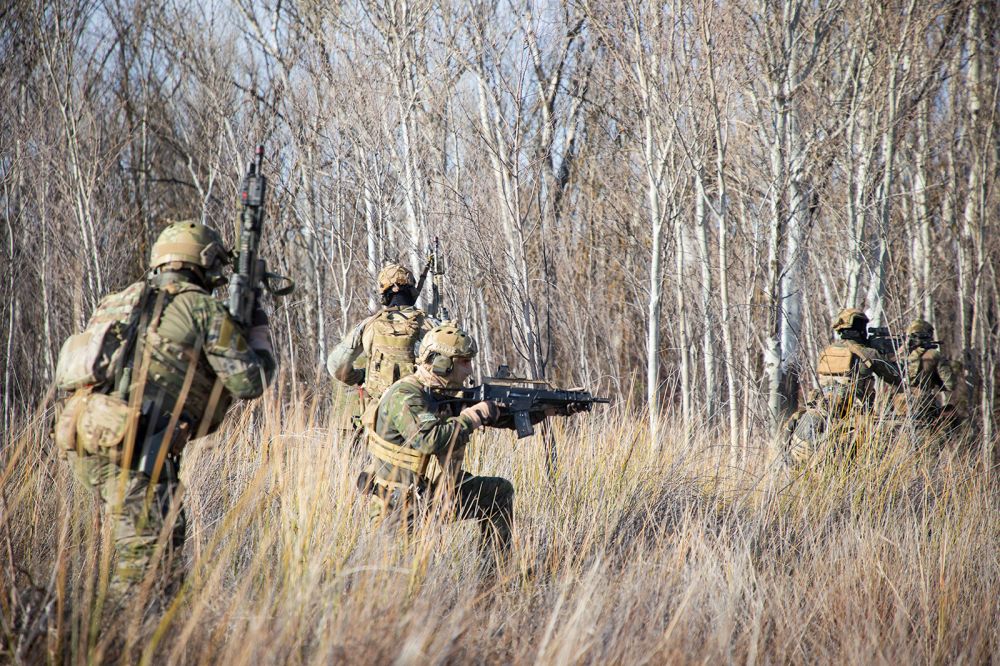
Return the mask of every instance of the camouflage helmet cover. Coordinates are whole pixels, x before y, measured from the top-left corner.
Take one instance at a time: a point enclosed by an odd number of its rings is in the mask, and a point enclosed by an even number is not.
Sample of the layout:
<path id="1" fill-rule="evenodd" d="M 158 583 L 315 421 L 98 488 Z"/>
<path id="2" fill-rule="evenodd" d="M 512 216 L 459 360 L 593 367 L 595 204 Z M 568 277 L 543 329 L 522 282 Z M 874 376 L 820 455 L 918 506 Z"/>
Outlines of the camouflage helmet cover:
<path id="1" fill-rule="evenodd" d="M 217 231 L 194 220 L 186 220 L 171 223 L 161 232 L 152 248 L 149 268 L 155 268 L 176 262 L 186 263 L 210 270 L 228 262 L 229 253 Z"/>
<path id="2" fill-rule="evenodd" d="M 869 319 L 862 310 L 855 308 L 848 308 L 839 312 L 832 324 L 832 331 L 840 331 L 854 328 L 859 321 L 863 325 L 868 323 Z"/>
<path id="3" fill-rule="evenodd" d="M 914 337 L 931 339 L 934 335 L 934 330 L 932 325 L 927 321 L 923 319 L 914 319 L 909 325 L 906 330 L 907 335 Z"/>
<path id="4" fill-rule="evenodd" d="M 385 265 L 379 272 L 377 279 L 379 293 L 383 293 L 395 288 L 408 286 L 415 287 L 416 283 L 413 273 L 409 269 L 399 264 L 391 263 Z"/>
<path id="5" fill-rule="evenodd" d="M 477 354 L 478 348 L 475 340 L 454 322 L 447 321 L 440 324 L 425 334 L 421 342 L 417 359 L 418 364 L 430 362 L 433 354 L 439 354 L 450 359 L 458 357 L 465 358 L 472 358 Z"/>

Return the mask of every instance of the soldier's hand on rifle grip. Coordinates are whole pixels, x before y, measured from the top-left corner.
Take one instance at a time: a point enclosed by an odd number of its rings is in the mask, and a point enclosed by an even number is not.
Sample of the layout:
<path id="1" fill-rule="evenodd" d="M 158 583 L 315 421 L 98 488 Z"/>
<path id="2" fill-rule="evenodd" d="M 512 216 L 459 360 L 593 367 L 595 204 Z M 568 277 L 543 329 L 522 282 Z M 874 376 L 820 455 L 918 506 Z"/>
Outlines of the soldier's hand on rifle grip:
<path id="1" fill-rule="evenodd" d="M 485 425 L 490 425 L 499 417 L 500 411 L 496 403 L 492 401 L 481 401 L 462 410 L 460 414 L 471 419 L 475 430 Z"/>

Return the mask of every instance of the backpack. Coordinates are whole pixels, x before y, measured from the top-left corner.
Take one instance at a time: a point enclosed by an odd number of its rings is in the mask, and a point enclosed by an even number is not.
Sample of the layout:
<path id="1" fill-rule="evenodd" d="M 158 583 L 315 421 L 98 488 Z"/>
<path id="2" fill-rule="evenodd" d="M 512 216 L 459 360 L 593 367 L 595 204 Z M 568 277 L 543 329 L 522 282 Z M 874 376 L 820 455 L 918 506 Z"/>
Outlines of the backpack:
<path id="1" fill-rule="evenodd" d="M 366 370 L 364 386 L 366 391 L 371 398 L 376 399 L 392 384 L 415 371 L 416 347 L 422 337 L 423 314 L 418 311 L 404 313 L 397 309 L 391 308 L 377 315 L 370 324 L 373 334 Z"/>
<path id="2" fill-rule="evenodd" d="M 55 379 L 57 388 L 68 391 L 73 391 L 86 387 L 94 387 L 117 381 L 129 359 L 143 308 L 151 290 L 144 280 L 132 284 L 124 290 L 107 296 L 101 300 L 84 330 L 69 337 L 61 347 L 57 363 Z"/>
<path id="3" fill-rule="evenodd" d="M 132 414 L 128 401 L 110 390 L 128 388 L 113 386 L 122 378 L 136 340 L 142 313 L 151 290 L 143 280 L 119 292 L 108 295 L 101 301 L 83 331 L 69 337 L 62 346 L 56 367 L 56 384 L 59 389 L 74 392 L 58 407 L 53 430 L 54 439 L 59 451 L 103 456 L 116 464 L 121 458 L 121 445 L 125 438 Z"/>

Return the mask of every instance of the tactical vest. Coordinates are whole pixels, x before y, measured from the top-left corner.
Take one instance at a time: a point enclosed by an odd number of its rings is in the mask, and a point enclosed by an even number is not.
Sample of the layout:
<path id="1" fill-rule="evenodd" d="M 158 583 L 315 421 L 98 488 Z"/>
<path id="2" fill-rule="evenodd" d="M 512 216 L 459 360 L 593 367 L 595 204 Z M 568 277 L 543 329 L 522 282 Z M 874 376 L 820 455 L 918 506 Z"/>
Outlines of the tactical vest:
<path id="1" fill-rule="evenodd" d="M 130 421 L 136 420 L 143 405 L 132 405 L 131 383 L 140 379 L 130 373 L 139 372 L 144 357 L 149 357 L 143 389 L 163 377 L 154 371 L 156 359 L 166 353 L 173 353 L 181 360 L 191 359 L 191 366 L 179 377 L 179 383 L 191 388 L 199 358 L 193 358 L 190 351 L 171 344 L 165 350 L 156 332 L 163 313 L 173 297 L 188 291 L 205 291 L 195 285 L 184 283 L 169 284 L 158 290 L 141 281 L 103 299 L 83 332 L 70 337 L 63 345 L 57 366 L 56 382 L 59 389 L 75 391 L 59 409 L 54 429 L 55 442 L 61 450 L 105 456 L 114 463 L 119 462 Z M 182 422 L 177 429 L 182 433 L 173 439 L 171 448 L 179 450 L 187 442 L 188 426 Z M 143 316 L 154 299 L 153 313 Z"/>
<path id="2" fill-rule="evenodd" d="M 415 487 L 421 487 L 438 482 L 445 474 L 458 479 L 464 456 L 464 447 L 451 451 L 451 455 L 445 460 L 434 454 L 426 454 L 408 446 L 396 444 L 382 437 L 375 428 L 379 409 L 375 406 L 365 411 L 362 421 L 368 440 L 368 450 L 376 462 L 391 469 L 387 478 L 382 474 L 375 474 L 373 480 L 377 486 L 392 488 L 398 487 L 412 489 L 410 484 L 399 484 L 400 475 L 397 470 L 405 470 L 412 473 Z M 442 407 L 432 401 L 428 406 L 429 411 L 441 414 Z M 405 380 L 420 385 L 415 376 L 411 375 Z"/>
<path id="3" fill-rule="evenodd" d="M 910 387 L 935 390 L 944 386 L 938 374 L 938 366 L 941 361 L 941 353 L 935 349 L 926 349 L 919 346 L 907 355 L 907 382 Z"/>
<path id="4" fill-rule="evenodd" d="M 830 414 L 834 416 L 844 415 L 856 400 L 868 401 L 874 394 L 874 382 L 872 366 L 876 352 L 870 348 L 850 340 L 842 340 L 829 345 L 821 352 L 817 366 L 817 370 L 822 398 Z"/>
<path id="5" fill-rule="evenodd" d="M 400 379 L 409 375 L 415 371 L 416 348 L 422 336 L 424 314 L 418 310 L 405 311 L 399 308 L 393 307 L 385 310 L 377 315 L 369 324 L 372 335 L 365 377 L 364 388 L 370 398 L 376 401 L 387 388 Z"/>

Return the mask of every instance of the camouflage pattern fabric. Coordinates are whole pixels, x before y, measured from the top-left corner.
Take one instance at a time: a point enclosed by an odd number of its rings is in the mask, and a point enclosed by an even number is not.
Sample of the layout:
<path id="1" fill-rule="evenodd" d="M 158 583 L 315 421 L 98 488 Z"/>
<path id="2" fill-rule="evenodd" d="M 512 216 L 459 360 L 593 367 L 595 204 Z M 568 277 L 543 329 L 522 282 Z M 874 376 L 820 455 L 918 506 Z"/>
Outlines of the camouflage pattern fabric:
<path id="1" fill-rule="evenodd" d="M 413 337 L 414 345 L 412 356 L 416 356 L 416 348 L 425 333 L 432 329 L 434 324 L 421 309 L 410 306 L 386 308 L 359 323 L 334 349 L 329 355 L 327 361 L 328 372 L 342 383 L 353 386 L 363 386 L 371 399 L 378 399 L 382 391 L 366 384 L 366 369 L 355 367 L 358 360 L 364 356 L 371 360 L 376 332 L 382 322 L 390 322 L 402 329 L 414 327 L 418 330 Z"/>
<path id="2" fill-rule="evenodd" d="M 454 501 L 456 519 L 469 519 L 478 521 L 481 534 L 480 545 L 484 552 L 503 552 L 509 546 L 513 516 L 513 485 L 503 478 L 473 476 L 461 469 L 465 448 L 474 429 L 472 419 L 459 413 L 455 405 L 442 402 L 440 395 L 423 386 L 416 375 L 411 375 L 394 384 L 383 395 L 375 412 L 372 432 L 389 444 L 432 457 L 434 462 L 424 474 L 375 458 L 376 490 L 372 500 L 372 517 L 385 517 L 411 525 L 433 502 Z"/>
<path id="3" fill-rule="evenodd" d="M 821 352 L 817 365 L 819 389 L 812 392 L 804 405 L 784 423 L 781 433 L 781 449 L 786 462 L 791 465 L 802 465 L 826 447 L 827 442 L 850 438 L 851 430 L 847 423 L 853 414 L 869 410 L 874 406 L 876 394 L 876 377 L 892 385 L 900 384 L 898 368 L 876 350 L 858 341 L 841 339 L 833 342 Z"/>
<path id="4" fill-rule="evenodd" d="M 203 348 L 184 409 L 185 418 L 197 426 L 201 421 L 216 379 L 221 380 L 224 390 L 213 413 L 207 416 L 211 432 L 220 424 L 233 399 L 251 399 L 261 395 L 274 376 L 276 363 L 269 353 L 251 349 L 246 334 L 230 316 L 224 305 L 182 273 L 170 272 L 154 276 L 152 286 L 166 291 L 170 299 L 165 306 L 157 330 L 145 336 L 145 344 L 150 346 L 152 353 L 144 396 L 151 400 L 160 392 L 164 398 L 158 408 L 161 413 L 170 413 L 180 392 L 188 365 L 189 352 L 195 347 L 199 338 L 204 339 Z"/>
<path id="5" fill-rule="evenodd" d="M 157 541 L 167 521 L 173 501 L 180 505 L 180 486 L 175 473 L 165 474 L 157 484 L 150 505 L 145 505 L 150 478 L 144 474 L 130 471 L 124 497 L 120 498 L 120 478 L 121 468 L 104 457 L 92 455 L 80 456 L 70 451 L 68 458 L 75 477 L 85 486 L 96 492 L 105 508 L 105 514 L 112 523 L 115 554 L 109 589 L 115 597 L 127 593 L 132 586 L 141 581 L 157 553 Z M 186 521 L 183 510 L 179 510 L 171 526 L 158 560 L 158 589 L 168 594 L 183 581 L 183 562 L 181 553 L 185 539 Z"/>
<path id="6" fill-rule="evenodd" d="M 894 404 L 899 415 L 912 417 L 918 425 L 929 426 L 936 424 L 947 411 L 954 417 L 956 410 L 954 398 L 957 397 L 961 375 L 959 367 L 944 356 L 939 349 L 917 346 L 907 353 L 905 359 L 906 384 L 909 390 L 895 396 Z"/>
<path id="7" fill-rule="evenodd" d="M 166 294 L 161 317 L 140 333 L 133 362 L 137 380 L 142 362 L 138 352 L 150 354 L 142 407 L 125 498 L 119 496 L 117 455 L 79 455 L 80 451 L 68 453 L 76 475 L 85 485 L 98 491 L 107 514 L 114 525 L 117 560 L 111 586 L 120 591 L 140 579 L 154 552 L 156 539 L 178 490 L 177 472 L 183 446 L 204 421 L 209 433 L 217 427 L 234 398 L 247 399 L 260 396 L 275 374 L 276 362 L 269 352 L 251 348 L 243 329 L 233 321 L 225 307 L 183 271 L 168 271 L 152 277 L 151 285 Z M 180 422 L 171 438 L 172 446 L 149 507 L 144 504 L 150 478 L 137 470 L 140 452 L 145 444 L 161 440 L 180 394 L 193 352 L 200 346 L 192 383 L 182 407 Z M 166 569 L 175 580 L 180 560 L 175 555 L 184 543 L 185 521 L 182 513 L 171 528 Z M 217 379 L 223 389 L 212 414 L 206 414 Z"/>

